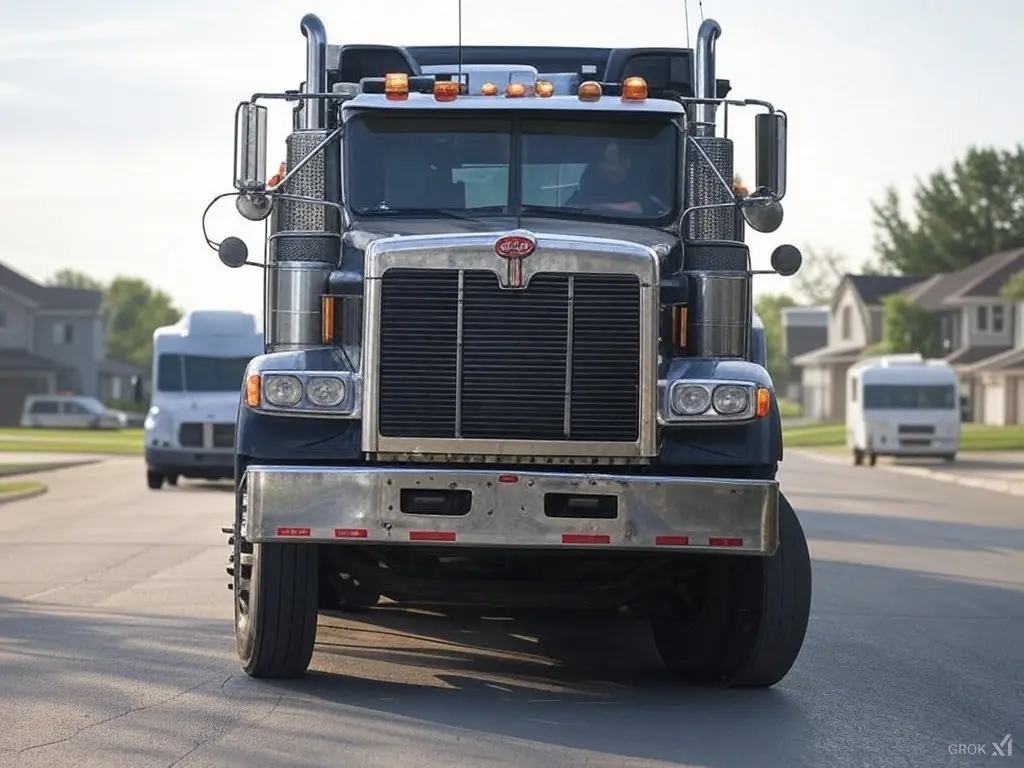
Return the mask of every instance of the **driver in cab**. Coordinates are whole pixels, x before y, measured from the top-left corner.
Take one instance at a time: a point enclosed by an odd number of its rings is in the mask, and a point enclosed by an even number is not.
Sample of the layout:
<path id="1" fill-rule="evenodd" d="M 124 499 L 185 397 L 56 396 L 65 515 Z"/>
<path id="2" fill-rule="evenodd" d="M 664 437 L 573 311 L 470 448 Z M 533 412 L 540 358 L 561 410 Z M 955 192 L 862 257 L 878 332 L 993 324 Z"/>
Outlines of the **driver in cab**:
<path id="1" fill-rule="evenodd" d="M 566 202 L 566 207 L 591 209 L 596 212 L 656 216 L 667 211 L 667 207 L 649 193 L 649 186 L 643 182 L 643 174 L 639 173 L 628 152 L 617 142 L 610 142 L 604 146 L 600 159 L 588 165 L 580 180 L 579 188 Z"/>

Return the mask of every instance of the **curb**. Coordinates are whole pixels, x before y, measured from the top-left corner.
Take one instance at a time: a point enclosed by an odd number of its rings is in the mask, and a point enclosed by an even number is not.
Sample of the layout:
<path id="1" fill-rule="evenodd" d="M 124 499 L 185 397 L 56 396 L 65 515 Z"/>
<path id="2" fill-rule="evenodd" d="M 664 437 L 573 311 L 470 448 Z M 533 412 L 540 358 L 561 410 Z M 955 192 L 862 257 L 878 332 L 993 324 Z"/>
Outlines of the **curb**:
<path id="1" fill-rule="evenodd" d="M 29 499 L 45 494 L 49 489 L 44 485 L 40 484 L 40 487 L 36 488 L 7 494 L 0 494 L 0 505 L 6 504 Z"/>
<path id="2" fill-rule="evenodd" d="M 973 477 L 924 468 L 879 464 L 874 468 L 897 473 L 919 477 L 1016 496 L 1024 497 L 1024 483 L 994 479 Z M 789 453 L 798 455 L 803 457 L 828 463 L 853 467 L 848 458 L 835 457 L 825 453 L 798 449 L 789 449 Z"/>

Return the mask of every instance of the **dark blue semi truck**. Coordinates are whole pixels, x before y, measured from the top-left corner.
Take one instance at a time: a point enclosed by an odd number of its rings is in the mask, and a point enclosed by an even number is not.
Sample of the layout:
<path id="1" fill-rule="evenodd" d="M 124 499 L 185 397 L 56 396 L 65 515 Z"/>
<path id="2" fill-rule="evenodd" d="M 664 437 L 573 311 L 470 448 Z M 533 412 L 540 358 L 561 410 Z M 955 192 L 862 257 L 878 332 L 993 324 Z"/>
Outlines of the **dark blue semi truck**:
<path id="1" fill-rule="evenodd" d="M 306 79 L 295 92 L 256 95 L 236 108 L 235 202 L 244 218 L 266 222 L 265 254 L 253 261 L 240 238 L 210 242 L 228 267 L 254 264 L 265 271 L 265 353 L 254 358 L 245 374 L 235 445 L 236 517 L 227 528 L 238 650 L 245 672 L 256 677 L 299 677 L 311 662 L 319 610 L 370 609 L 383 598 L 405 605 L 617 610 L 647 615 L 666 667 L 685 682 L 765 688 L 785 677 L 800 652 L 808 619 L 812 576 L 805 536 L 775 477 L 783 454 L 779 409 L 768 371 L 763 328 L 752 312 L 752 271 L 745 229 L 773 233 L 782 224 L 787 116 L 767 102 L 728 99 L 729 83 L 714 76 L 718 23 L 704 21 L 693 49 L 329 46 L 321 20 L 310 14 L 300 24 L 307 41 Z M 733 143 L 719 128 L 738 107 L 755 108 L 756 178 L 750 193 L 734 184 Z M 293 105 L 286 161 L 270 179 L 267 170 L 267 100 Z M 772 271 L 790 276 L 801 266 L 798 250 L 782 244 L 772 253 Z"/>

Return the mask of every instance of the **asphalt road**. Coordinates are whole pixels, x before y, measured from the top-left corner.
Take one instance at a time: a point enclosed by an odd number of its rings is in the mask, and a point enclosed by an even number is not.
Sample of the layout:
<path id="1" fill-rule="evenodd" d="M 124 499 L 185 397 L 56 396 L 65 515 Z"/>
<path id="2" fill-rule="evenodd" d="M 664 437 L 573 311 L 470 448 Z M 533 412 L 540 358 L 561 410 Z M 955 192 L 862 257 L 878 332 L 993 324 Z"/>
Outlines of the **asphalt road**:
<path id="1" fill-rule="evenodd" d="M 747 692 L 684 689 L 667 681 L 643 628 L 624 620 L 563 622 L 537 617 L 525 622 L 381 610 L 370 620 L 322 618 L 313 674 L 303 681 L 277 684 L 248 680 L 236 665 L 224 566 L 226 547 L 218 527 L 230 519 L 231 494 L 202 484 L 148 492 L 139 460 L 119 459 L 48 474 L 49 495 L 0 507 L 0 766 L 268 766 L 435 766 L 632 766 L 916 766 L 1011 765 L 1024 760 L 1024 511 L 1021 499 L 898 474 L 792 458 L 785 463 L 784 482 L 809 534 L 815 569 L 815 596 L 808 638 L 793 673 L 775 690 Z M 1016 732 L 1013 758 L 994 756 L 992 743 Z M 949 754 L 975 750 L 983 744 L 986 756 Z"/>

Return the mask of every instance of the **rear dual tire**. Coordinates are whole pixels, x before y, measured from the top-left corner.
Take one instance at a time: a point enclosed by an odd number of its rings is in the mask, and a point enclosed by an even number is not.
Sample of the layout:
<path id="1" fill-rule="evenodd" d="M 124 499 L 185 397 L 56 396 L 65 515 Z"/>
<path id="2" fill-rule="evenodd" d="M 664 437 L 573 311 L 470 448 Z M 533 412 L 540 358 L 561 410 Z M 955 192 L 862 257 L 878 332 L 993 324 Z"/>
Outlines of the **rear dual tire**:
<path id="1" fill-rule="evenodd" d="M 691 684 L 751 688 L 771 687 L 782 680 L 790 671 L 802 648 L 808 622 L 812 590 L 811 564 L 805 536 L 794 510 L 785 497 L 779 495 L 779 547 L 772 557 L 713 556 L 698 583 L 685 582 L 685 589 L 664 604 L 652 617 L 652 629 L 656 646 L 666 666 L 680 679 Z"/>

